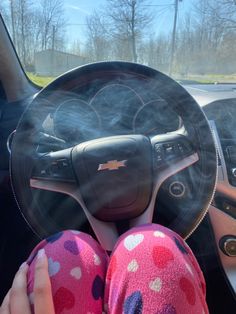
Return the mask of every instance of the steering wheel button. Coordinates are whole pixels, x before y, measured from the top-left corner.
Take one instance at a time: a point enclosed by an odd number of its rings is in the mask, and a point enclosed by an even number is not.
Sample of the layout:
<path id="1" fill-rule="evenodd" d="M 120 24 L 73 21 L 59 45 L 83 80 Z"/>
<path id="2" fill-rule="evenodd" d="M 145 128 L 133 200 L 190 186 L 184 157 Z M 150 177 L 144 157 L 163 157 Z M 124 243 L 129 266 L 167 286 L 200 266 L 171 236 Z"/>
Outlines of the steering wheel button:
<path id="1" fill-rule="evenodd" d="M 62 169 L 69 168 L 70 164 L 69 166 L 69 161 L 66 159 L 59 159 L 61 160 L 57 160 L 58 166 L 61 170 Z"/>
<path id="2" fill-rule="evenodd" d="M 41 161 L 40 159 L 40 163 L 39 161 L 34 168 L 32 174 L 33 177 L 38 178 L 45 178 L 49 176 L 50 172 L 50 167 L 47 162 L 43 159 Z"/>
<path id="3" fill-rule="evenodd" d="M 163 145 L 165 155 L 167 158 L 172 157 L 176 156 L 175 155 L 175 144 L 173 143 L 168 143 Z"/>
<path id="4" fill-rule="evenodd" d="M 50 168 L 50 172 L 53 177 L 55 177 L 59 176 L 59 167 L 57 162 L 52 162 Z"/>
<path id="5" fill-rule="evenodd" d="M 178 143 L 177 146 L 177 148 L 179 152 L 181 155 L 185 153 L 185 149 L 183 144 L 182 143 Z"/>
<path id="6" fill-rule="evenodd" d="M 171 196 L 179 198 L 184 196 L 186 190 L 185 186 L 182 182 L 178 181 L 174 181 L 176 182 L 172 182 L 169 187 L 169 192 Z"/>
<path id="7" fill-rule="evenodd" d="M 155 144 L 155 150 L 157 153 L 162 155 L 163 151 L 163 148 L 161 144 Z"/>
<path id="8" fill-rule="evenodd" d="M 182 156 L 190 153 L 191 151 L 191 147 L 189 143 L 185 142 L 178 142 L 176 147 L 177 149 L 177 154 L 180 156 Z"/>
<path id="9" fill-rule="evenodd" d="M 155 148 L 156 152 L 162 152 L 162 145 L 160 144 L 155 144 Z"/>
<path id="10" fill-rule="evenodd" d="M 50 170 L 51 170 L 51 173 L 52 177 L 59 179 L 74 180 L 74 177 L 71 165 L 67 159 L 63 159 L 59 160 L 52 162 Z"/>
<path id="11" fill-rule="evenodd" d="M 38 178 L 36 177 L 41 177 L 43 178 L 48 176 L 48 171 L 45 169 L 43 169 L 35 168 L 32 174 L 33 177 Z"/>
<path id="12" fill-rule="evenodd" d="M 159 163 L 160 162 L 163 160 L 163 148 L 161 144 L 157 144 L 153 147 L 155 147 L 155 153 L 156 151 L 155 156 L 155 161 Z"/>

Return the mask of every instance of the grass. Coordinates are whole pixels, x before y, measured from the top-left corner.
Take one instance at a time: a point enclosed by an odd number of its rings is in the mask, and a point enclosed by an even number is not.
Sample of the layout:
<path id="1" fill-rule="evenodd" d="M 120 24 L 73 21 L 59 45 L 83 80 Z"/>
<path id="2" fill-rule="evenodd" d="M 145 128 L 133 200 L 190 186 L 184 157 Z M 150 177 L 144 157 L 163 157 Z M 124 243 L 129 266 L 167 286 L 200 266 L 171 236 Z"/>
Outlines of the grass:
<path id="1" fill-rule="evenodd" d="M 27 75 L 31 81 L 32 81 L 37 85 L 41 87 L 44 87 L 45 86 L 55 79 L 55 77 L 49 77 L 39 76 L 29 72 L 27 72 Z"/>
<path id="2" fill-rule="evenodd" d="M 195 81 L 197 85 L 197 83 L 207 84 L 222 83 L 236 83 L 236 74 L 229 75 L 217 74 L 211 74 L 197 75 L 191 74 L 184 76 L 178 75 L 180 74 L 175 74 L 173 77 L 179 81 L 184 80 Z M 43 87 L 55 79 L 55 77 L 49 77 L 39 76 L 29 72 L 27 72 L 27 75 L 31 81 L 32 80 L 36 85 Z"/>
<path id="3" fill-rule="evenodd" d="M 178 80 L 185 80 L 196 81 L 196 83 L 208 84 L 221 83 L 236 83 L 236 74 L 229 75 L 219 74 L 210 74 L 198 75 L 190 74 L 185 76 L 181 76 L 176 74 L 175 76 L 176 80 L 178 77 Z"/>

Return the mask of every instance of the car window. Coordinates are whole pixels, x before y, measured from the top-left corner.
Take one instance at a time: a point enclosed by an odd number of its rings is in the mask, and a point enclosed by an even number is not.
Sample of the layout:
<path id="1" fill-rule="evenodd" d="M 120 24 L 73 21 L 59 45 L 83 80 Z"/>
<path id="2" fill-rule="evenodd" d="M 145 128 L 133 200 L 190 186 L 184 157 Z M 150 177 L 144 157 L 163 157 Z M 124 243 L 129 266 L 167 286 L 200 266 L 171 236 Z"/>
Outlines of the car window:
<path id="1" fill-rule="evenodd" d="M 152 67 L 170 75 L 177 80 L 187 83 L 229 83 L 236 82 L 236 0 L 95 0 L 91 1 L 83 0 L 2 0 L 0 4 L 0 10 L 8 29 L 22 64 L 29 78 L 40 86 L 44 86 L 56 77 L 73 68 L 87 63 L 108 60 L 123 60 L 141 63 Z"/>

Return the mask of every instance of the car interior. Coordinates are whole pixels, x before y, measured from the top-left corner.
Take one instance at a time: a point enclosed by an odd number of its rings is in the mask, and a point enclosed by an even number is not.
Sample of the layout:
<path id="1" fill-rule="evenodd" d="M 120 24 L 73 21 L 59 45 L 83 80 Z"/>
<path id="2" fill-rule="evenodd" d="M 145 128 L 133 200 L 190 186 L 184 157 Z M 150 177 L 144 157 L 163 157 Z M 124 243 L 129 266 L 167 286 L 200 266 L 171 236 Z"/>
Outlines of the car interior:
<path id="1" fill-rule="evenodd" d="M 33 248 L 42 239 L 60 230 L 75 229 L 84 231 L 96 238 L 107 251 L 111 251 L 120 235 L 134 226 L 149 223 L 158 223 L 168 227 L 182 236 L 190 247 L 198 261 L 205 277 L 207 289 L 207 303 L 211 314 L 236 314 L 236 84 L 187 84 L 179 82 L 152 68 L 138 63 L 119 61 L 106 61 L 86 64 L 64 73 L 42 89 L 29 80 L 21 64 L 2 18 L 0 19 L 0 212 L 0 303 L 8 291 L 18 267 L 28 256 Z"/>

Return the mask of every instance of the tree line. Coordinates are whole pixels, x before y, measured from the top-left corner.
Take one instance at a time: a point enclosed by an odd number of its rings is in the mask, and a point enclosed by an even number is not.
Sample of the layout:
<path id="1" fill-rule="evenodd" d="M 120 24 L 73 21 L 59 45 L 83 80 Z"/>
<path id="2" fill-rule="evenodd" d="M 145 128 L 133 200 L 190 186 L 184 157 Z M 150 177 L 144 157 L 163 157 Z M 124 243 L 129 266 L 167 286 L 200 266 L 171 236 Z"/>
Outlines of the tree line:
<path id="1" fill-rule="evenodd" d="M 37 1 L 25 0 L 4 0 L 0 5 L 0 10 L 11 34 L 12 39 L 19 56 L 24 66 L 29 69 L 33 69 L 34 57 L 35 52 L 52 48 L 61 50 L 65 48 L 64 43 L 65 26 L 63 2 L 62 0 L 41 0 Z"/>
<path id="2" fill-rule="evenodd" d="M 166 29 L 165 25 L 159 25 L 160 30 L 156 29 L 157 25 L 156 19 L 161 17 L 161 12 L 159 7 L 152 6 L 148 0 L 106 0 L 106 5 L 101 9 L 95 11 L 86 17 L 84 31 L 85 45 L 78 45 L 80 38 L 72 45 L 68 45 L 66 39 L 66 31 L 67 23 L 64 12 L 65 1 L 61 0 L 5 0 L 5 5 L 0 6 L 3 15 L 11 32 L 13 40 L 24 66 L 32 67 L 35 52 L 48 49 L 55 49 L 83 55 L 89 63 L 104 60 L 123 60 L 143 63 L 167 73 L 170 65 L 172 33 L 172 26 L 167 31 L 161 32 L 161 28 Z M 186 14 L 178 19 L 174 55 L 173 72 L 182 76 L 190 74 L 236 74 L 236 0 L 196 0 Z M 169 23 L 173 24 L 174 13 L 172 4 L 169 9 Z"/>

